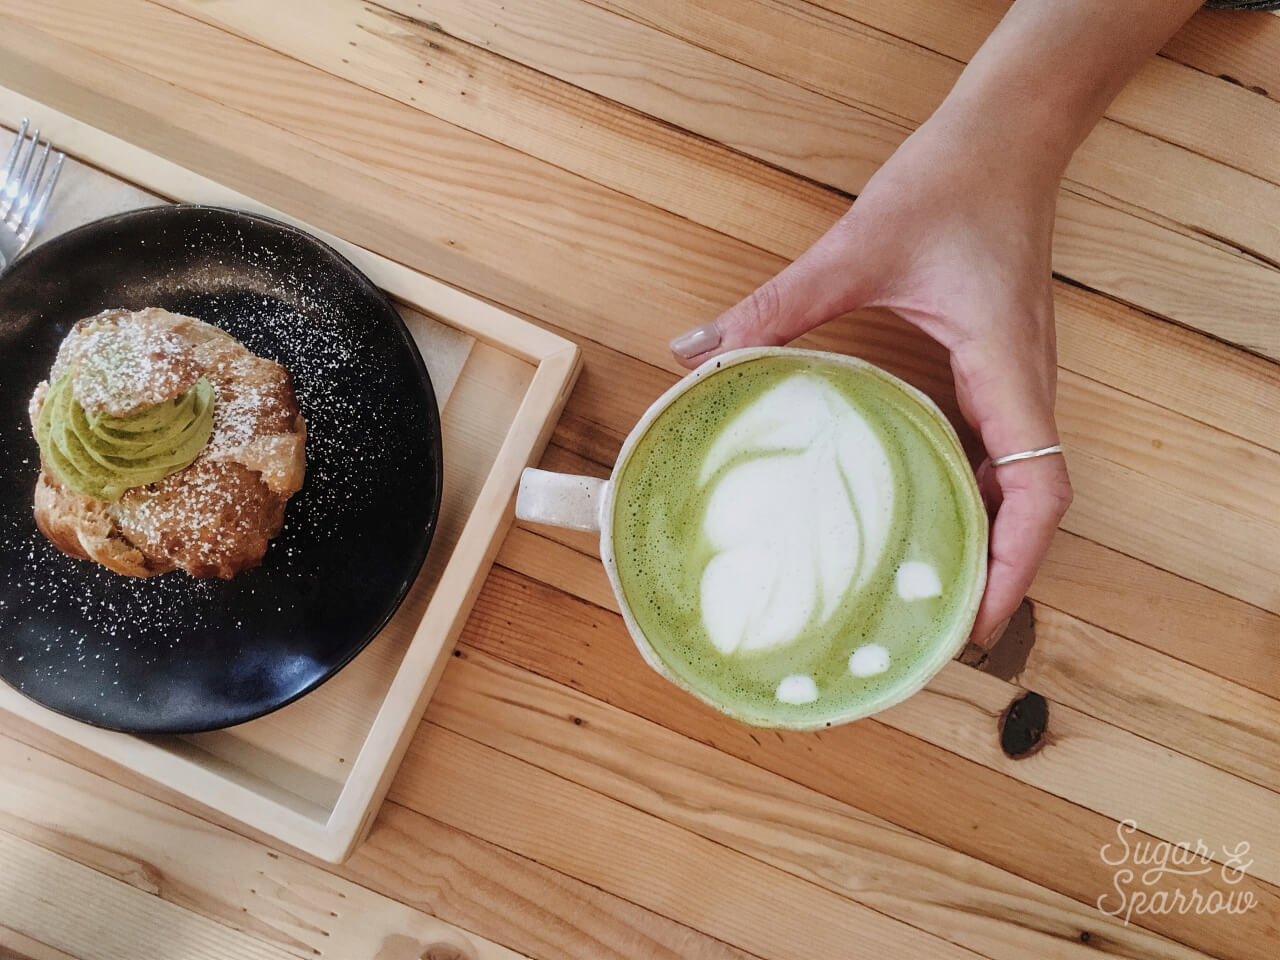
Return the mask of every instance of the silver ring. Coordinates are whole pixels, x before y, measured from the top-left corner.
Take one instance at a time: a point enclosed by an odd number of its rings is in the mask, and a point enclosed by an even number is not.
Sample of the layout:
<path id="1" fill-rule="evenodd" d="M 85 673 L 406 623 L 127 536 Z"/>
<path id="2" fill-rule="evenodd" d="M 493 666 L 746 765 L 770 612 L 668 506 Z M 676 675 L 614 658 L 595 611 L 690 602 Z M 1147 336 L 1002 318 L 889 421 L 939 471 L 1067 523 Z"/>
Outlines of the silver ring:
<path id="1" fill-rule="evenodd" d="M 1012 454 L 991 460 L 991 466 L 994 467 L 1018 461 L 1063 453 L 1062 444 L 1056 444 L 1051 446 Z"/>

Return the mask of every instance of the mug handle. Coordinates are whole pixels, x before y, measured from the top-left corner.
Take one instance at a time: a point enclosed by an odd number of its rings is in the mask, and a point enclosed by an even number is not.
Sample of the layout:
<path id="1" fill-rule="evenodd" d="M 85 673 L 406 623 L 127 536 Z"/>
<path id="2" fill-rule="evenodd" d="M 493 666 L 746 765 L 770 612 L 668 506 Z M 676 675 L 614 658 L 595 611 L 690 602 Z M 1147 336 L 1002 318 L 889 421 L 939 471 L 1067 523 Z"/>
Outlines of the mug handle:
<path id="1" fill-rule="evenodd" d="M 587 476 L 556 473 L 535 468 L 525 468 L 521 476 L 515 508 L 516 517 L 520 520 L 557 526 L 588 532 L 600 532 L 602 525 L 602 512 L 610 481 Z"/>

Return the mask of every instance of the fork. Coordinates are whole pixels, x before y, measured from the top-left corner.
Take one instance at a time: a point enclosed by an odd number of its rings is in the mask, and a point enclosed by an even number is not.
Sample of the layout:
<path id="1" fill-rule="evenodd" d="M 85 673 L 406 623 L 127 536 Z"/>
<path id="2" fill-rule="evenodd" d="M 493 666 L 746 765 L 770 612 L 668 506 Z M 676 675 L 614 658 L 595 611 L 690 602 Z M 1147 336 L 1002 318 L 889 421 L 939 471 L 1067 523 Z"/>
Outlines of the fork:
<path id="1" fill-rule="evenodd" d="M 5 270 L 27 246 L 46 208 L 64 159 L 62 152 L 52 150 L 51 143 L 45 140 L 42 150 L 38 127 L 28 139 L 29 120 L 24 117 L 9 151 L 0 181 L 0 270 Z"/>

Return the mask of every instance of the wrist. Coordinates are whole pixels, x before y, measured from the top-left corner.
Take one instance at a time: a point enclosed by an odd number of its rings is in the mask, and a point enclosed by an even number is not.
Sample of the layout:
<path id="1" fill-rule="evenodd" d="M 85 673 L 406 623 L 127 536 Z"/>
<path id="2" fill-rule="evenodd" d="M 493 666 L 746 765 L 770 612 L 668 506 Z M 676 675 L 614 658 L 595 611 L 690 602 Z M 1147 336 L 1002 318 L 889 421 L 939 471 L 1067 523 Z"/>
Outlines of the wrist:
<path id="1" fill-rule="evenodd" d="M 1004 194 L 1015 193 L 1032 196 L 1054 197 L 1075 145 L 1052 120 L 1039 115 L 1037 110 L 1006 109 L 1000 100 L 957 89 L 916 133 L 915 137 L 927 143 L 931 152 L 942 158 L 957 176 L 971 181 L 971 186 L 986 191 L 993 188 Z"/>

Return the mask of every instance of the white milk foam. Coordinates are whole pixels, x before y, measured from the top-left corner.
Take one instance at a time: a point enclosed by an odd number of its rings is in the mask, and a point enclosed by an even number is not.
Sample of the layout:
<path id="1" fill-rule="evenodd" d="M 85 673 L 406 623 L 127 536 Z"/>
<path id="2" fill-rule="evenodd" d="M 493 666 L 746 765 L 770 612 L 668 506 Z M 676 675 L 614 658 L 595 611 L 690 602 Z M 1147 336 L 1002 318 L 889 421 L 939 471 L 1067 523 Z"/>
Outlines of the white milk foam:
<path id="1" fill-rule="evenodd" d="M 849 670 L 855 677 L 868 677 L 878 675 L 888 670 L 891 662 L 890 652 L 884 646 L 874 643 L 862 645 L 854 651 L 849 660 Z"/>
<path id="2" fill-rule="evenodd" d="M 895 589 L 899 597 L 908 601 L 931 598 L 942 595 L 942 586 L 938 574 L 932 565 L 921 561 L 910 561 L 902 564 L 897 571 L 895 577 Z"/>
<path id="3" fill-rule="evenodd" d="M 722 654 L 766 650 L 796 641 L 812 622 L 828 620 L 849 590 L 858 588 L 872 575 L 886 545 L 894 504 L 894 480 L 889 458 L 878 436 L 858 410 L 823 378 L 803 372 L 794 374 L 757 398 L 731 421 L 711 446 L 700 471 L 699 486 L 714 483 L 703 522 L 703 532 L 714 552 L 700 579 L 701 618 L 713 644 Z M 787 676 L 779 686 L 778 699 L 783 699 L 783 685 L 798 678 Z"/>
<path id="4" fill-rule="evenodd" d="M 818 690 L 815 682 L 810 676 L 801 674 L 785 676 L 779 683 L 776 692 L 776 698 L 781 702 L 796 705 L 811 703 L 818 699 Z"/>

